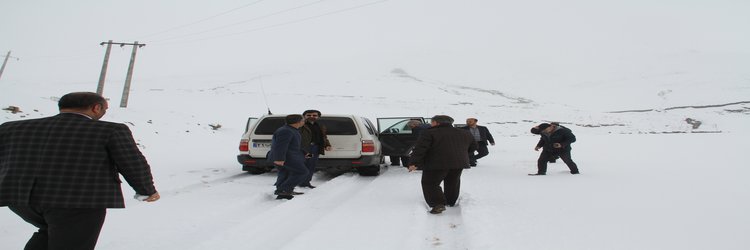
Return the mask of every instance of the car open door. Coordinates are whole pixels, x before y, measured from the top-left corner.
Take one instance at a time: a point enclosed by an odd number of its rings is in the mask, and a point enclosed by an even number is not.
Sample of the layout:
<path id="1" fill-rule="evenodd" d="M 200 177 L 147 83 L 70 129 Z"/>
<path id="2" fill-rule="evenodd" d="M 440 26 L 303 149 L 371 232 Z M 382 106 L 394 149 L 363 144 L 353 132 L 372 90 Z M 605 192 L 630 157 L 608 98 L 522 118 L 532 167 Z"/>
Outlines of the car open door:
<path id="1" fill-rule="evenodd" d="M 410 152 L 418 137 L 406 123 L 412 120 L 417 120 L 424 124 L 426 120 L 422 117 L 387 117 L 377 119 L 379 133 L 378 137 L 381 143 L 383 155 L 390 156 L 407 156 Z"/>

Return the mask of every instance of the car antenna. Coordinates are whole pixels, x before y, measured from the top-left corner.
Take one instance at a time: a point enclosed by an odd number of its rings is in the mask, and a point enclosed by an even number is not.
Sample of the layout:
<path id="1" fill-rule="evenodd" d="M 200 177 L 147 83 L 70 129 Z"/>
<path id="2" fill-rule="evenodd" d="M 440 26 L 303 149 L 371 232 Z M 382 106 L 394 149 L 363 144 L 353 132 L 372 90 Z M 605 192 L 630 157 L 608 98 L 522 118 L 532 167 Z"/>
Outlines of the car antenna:
<path id="1" fill-rule="evenodd" d="M 260 82 L 261 90 L 265 104 L 266 105 L 268 114 L 271 115 L 272 113 L 268 104 L 266 94 L 264 88 L 263 79 L 262 81 L 262 76 L 263 75 L 259 76 Z"/>

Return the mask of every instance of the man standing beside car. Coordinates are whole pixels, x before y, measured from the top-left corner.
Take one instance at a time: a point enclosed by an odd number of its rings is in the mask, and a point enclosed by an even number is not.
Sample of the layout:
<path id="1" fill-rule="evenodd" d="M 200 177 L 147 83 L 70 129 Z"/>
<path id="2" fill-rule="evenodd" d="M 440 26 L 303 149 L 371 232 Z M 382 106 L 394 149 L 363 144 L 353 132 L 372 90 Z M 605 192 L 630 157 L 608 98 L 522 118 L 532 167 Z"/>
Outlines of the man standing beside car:
<path id="1" fill-rule="evenodd" d="M 138 148 L 129 128 L 125 124 L 100 121 L 108 108 L 108 103 L 101 95 L 89 92 L 74 92 L 63 96 L 58 100 L 59 114 L 45 118 L 8 122 L 0 125 L 0 206 L 6 206 L 24 220 L 38 228 L 27 243 L 24 249 L 94 249 L 104 222 L 107 208 L 125 208 L 119 175 L 123 176 L 142 201 L 155 202 L 161 197 L 155 188 L 149 164 Z"/>
<path id="2" fill-rule="evenodd" d="M 277 199 L 292 199 L 294 194 L 302 194 L 294 192 L 294 187 L 303 182 L 308 173 L 307 169 L 304 164 L 305 160 L 301 148 L 301 137 L 299 129 L 304 126 L 304 121 L 301 115 L 294 114 L 285 116 L 285 125 L 277 129 L 274 133 L 272 139 L 271 149 L 268 154 L 269 158 L 278 169 L 278 175 L 276 183 L 277 188 L 275 192 Z"/>
<path id="3" fill-rule="evenodd" d="M 474 118 L 467 118 L 466 121 L 467 126 L 461 128 L 469 131 L 474 138 L 477 142 L 478 146 L 476 150 L 476 155 L 473 149 L 469 152 L 470 162 L 470 166 L 477 166 L 477 160 L 489 154 L 488 143 L 494 146 L 495 144 L 494 138 L 487 128 L 488 127 L 477 125 L 478 119 Z"/>
<path id="4" fill-rule="evenodd" d="M 436 115 L 431 120 L 432 127 L 424 131 L 418 139 L 410 157 L 409 172 L 415 171 L 419 166 L 423 170 L 421 182 L 424 197 L 426 202 L 431 208 L 430 214 L 440 214 L 445 210 L 445 206 L 455 206 L 458 199 L 460 190 L 460 179 L 463 169 L 469 167 L 469 158 L 466 152 L 476 149 L 476 142 L 468 132 L 452 126 L 453 120 L 450 116 L 442 115 Z M 440 185 L 442 181 L 444 185 L 444 192 Z"/>
<path id="5" fill-rule="evenodd" d="M 325 126 L 316 121 L 321 117 L 321 112 L 317 110 L 305 110 L 303 114 L 305 121 L 304 125 L 300 130 L 302 137 L 301 142 L 302 149 L 305 154 L 305 166 L 307 167 L 308 173 L 307 177 L 299 185 L 300 187 L 315 188 L 311 183 L 312 178 L 316 168 L 320 155 L 324 155 L 326 151 L 331 151 L 331 145 L 327 137 Z"/>

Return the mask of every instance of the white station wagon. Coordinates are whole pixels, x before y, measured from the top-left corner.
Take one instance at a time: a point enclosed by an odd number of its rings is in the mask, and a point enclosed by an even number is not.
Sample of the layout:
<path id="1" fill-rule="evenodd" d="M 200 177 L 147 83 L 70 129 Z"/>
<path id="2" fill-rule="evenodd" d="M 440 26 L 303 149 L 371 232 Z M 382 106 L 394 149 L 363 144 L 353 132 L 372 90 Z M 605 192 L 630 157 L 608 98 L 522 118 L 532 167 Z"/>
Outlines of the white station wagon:
<path id="1" fill-rule="evenodd" d="M 320 156 L 316 169 L 335 174 L 356 170 L 361 175 L 374 176 L 379 174 L 381 165 L 384 161 L 380 142 L 378 138 L 379 132 L 369 119 L 355 115 L 324 115 L 318 119 L 318 122 L 326 127 L 328 137 L 333 149 Z M 239 147 L 238 161 L 242 166 L 242 170 L 247 171 L 252 174 L 259 174 L 267 172 L 274 168 L 273 164 L 266 159 L 266 155 L 270 148 L 273 133 L 280 127 L 285 124 L 285 114 L 265 115 L 259 118 L 249 117 L 245 132 L 242 136 Z"/>

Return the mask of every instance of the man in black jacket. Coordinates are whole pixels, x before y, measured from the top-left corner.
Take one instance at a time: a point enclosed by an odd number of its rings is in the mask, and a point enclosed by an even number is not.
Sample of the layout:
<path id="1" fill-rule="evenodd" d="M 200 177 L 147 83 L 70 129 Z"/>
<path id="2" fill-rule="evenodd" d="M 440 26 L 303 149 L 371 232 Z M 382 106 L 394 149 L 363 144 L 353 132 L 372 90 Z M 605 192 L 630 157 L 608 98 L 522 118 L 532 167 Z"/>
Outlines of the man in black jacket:
<path id="1" fill-rule="evenodd" d="M 409 168 L 410 173 L 419 167 L 423 169 L 421 183 L 424 197 L 427 204 L 432 208 L 430 213 L 437 214 L 444 212 L 446 205 L 454 206 L 458 199 L 460 188 L 460 177 L 463 169 L 469 166 L 469 157 L 465 152 L 476 149 L 476 142 L 468 132 L 452 126 L 453 120 L 450 116 L 438 115 L 432 118 L 431 123 L 432 127 L 424 131 L 417 141 L 410 157 Z M 445 191 L 439 186 L 443 181 Z"/>
<path id="2" fill-rule="evenodd" d="M 307 110 L 303 112 L 304 121 L 304 125 L 300 128 L 302 148 L 301 148 L 305 156 L 305 165 L 308 170 L 308 173 L 306 177 L 299 185 L 300 187 L 315 188 L 311 183 L 320 155 L 325 155 L 325 151 L 330 151 L 332 147 L 327 137 L 326 127 L 318 122 L 318 120 L 322 115 L 320 111 L 316 110 Z"/>
<path id="3" fill-rule="evenodd" d="M 478 146 L 476 150 L 476 155 L 474 150 L 468 152 L 470 160 L 470 166 L 476 166 L 477 160 L 488 155 L 489 153 L 488 147 L 488 143 L 494 146 L 495 144 L 494 138 L 487 128 L 488 127 L 477 125 L 478 119 L 474 118 L 467 118 L 466 122 L 467 126 L 461 128 L 469 131 L 477 142 Z"/>
<path id="4" fill-rule="evenodd" d="M 537 161 L 538 169 L 537 173 L 533 174 L 528 174 L 533 176 L 546 175 L 548 161 L 558 155 L 568 167 L 571 174 L 578 174 L 580 173 L 576 163 L 571 159 L 571 144 L 577 140 L 571 130 L 555 123 L 543 123 L 532 128 L 531 132 L 535 134 L 539 134 L 541 138 L 535 148 L 536 151 L 543 149 Z"/>
<path id="5" fill-rule="evenodd" d="M 121 188 L 120 174 L 143 200 L 149 202 L 157 201 L 160 197 L 154 186 L 149 164 L 139 150 L 128 127 L 124 124 L 100 121 L 108 107 L 107 101 L 97 93 L 77 92 L 64 95 L 58 102 L 60 114 L 45 118 L 8 122 L 0 125 L 0 206 L 6 206 L 23 219 L 39 229 L 26 244 L 25 249 L 94 249 L 106 215 L 106 208 L 124 208 L 124 200 Z"/>

